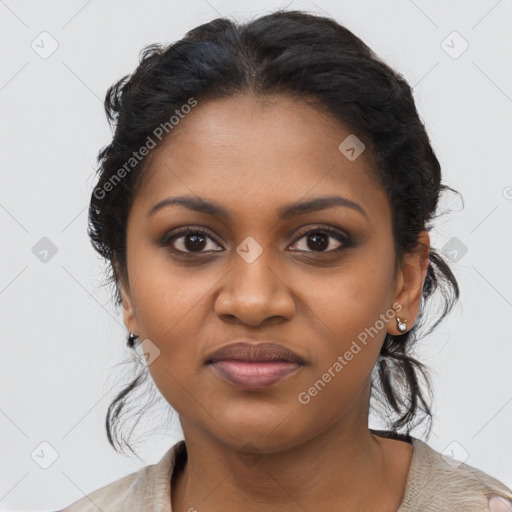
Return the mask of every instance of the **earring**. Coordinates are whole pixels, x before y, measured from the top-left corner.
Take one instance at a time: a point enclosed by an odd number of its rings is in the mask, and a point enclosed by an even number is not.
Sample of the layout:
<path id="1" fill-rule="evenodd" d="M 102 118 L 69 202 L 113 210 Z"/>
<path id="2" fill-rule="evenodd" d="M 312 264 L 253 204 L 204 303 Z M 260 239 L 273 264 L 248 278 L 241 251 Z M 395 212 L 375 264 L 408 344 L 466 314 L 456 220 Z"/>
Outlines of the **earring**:
<path id="1" fill-rule="evenodd" d="M 130 348 L 134 348 L 135 342 L 135 341 L 138 337 L 139 336 L 135 334 L 130 332 L 127 338 L 127 344 Z"/>
<path id="2" fill-rule="evenodd" d="M 401 321 L 400 318 L 396 317 L 397 323 L 397 327 L 399 331 L 403 333 L 407 328 L 406 324 L 407 322 L 407 320 Z"/>

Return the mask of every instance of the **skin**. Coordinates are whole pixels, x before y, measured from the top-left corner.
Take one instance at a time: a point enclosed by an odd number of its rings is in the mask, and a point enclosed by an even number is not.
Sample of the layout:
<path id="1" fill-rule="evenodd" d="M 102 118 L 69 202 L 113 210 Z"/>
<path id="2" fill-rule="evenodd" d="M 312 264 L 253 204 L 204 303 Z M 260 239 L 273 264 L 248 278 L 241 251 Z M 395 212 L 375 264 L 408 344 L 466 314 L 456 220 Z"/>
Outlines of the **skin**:
<path id="1" fill-rule="evenodd" d="M 418 249 L 407 256 L 403 265 L 396 266 L 390 205 L 383 190 L 371 176 L 368 149 L 351 162 L 337 147 L 351 132 L 342 124 L 303 101 L 283 96 L 268 98 L 247 94 L 199 103 L 148 158 L 143 181 L 130 210 L 127 227 L 127 275 L 120 279 L 125 327 L 157 346 L 161 354 L 148 364 L 153 380 L 167 401 L 179 414 L 189 457 L 183 469 L 172 476 L 172 512 L 236 510 L 278 512 L 295 510 L 396 511 L 402 499 L 413 449 L 409 443 L 374 436 L 367 429 L 371 375 L 386 333 L 399 334 L 394 316 L 308 404 L 298 402 L 298 394 L 309 389 L 364 331 L 397 302 L 403 306 L 398 315 L 411 329 L 416 319 L 428 265 L 429 237 L 425 230 L 418 239 Z M 302 356 L 307 363 L 296 373 L 265 389 L 242 390 L 221 378 L 204 361 L 208 353 L 239 338 L 279 342 Z M 282 220 L 276 211 L 283 205 L 332 194 L 349 198 L 363 208 L 367 215 L 340 205 Z M 229 221 L 173 204 L 148 217 L 148 210 L 164 198 L 186 194 L 216 202 L 233 215 Z M 212 235 L 194 252 L 189 237 L 182 237 L 162 248 L 158 242 L 165 234 L 184 226 L 201 227 Z M 306 234 L 320 225 L 349 235 L 355 244 L 346 246 L 327 233 L 319 251 Z M 250 235 L 264 251 L 250 264 L 235 250 Z"/>

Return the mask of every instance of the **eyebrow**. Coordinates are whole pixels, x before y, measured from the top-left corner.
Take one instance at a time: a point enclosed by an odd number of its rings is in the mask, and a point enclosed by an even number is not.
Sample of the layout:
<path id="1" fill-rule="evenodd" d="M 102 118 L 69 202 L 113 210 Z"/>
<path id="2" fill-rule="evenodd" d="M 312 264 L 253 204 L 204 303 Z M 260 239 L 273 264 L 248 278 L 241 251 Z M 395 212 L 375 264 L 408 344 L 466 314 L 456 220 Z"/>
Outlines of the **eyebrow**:
<path id="1" fill-rule="evenodd" d="M 281 218 L 286 219 L 296 216 L 338 206 L 346 207 L 357 211 L 363 215 L 368 219 L 368 215 L 361 205 L 347 198 L 340 196 L 325 196 L 315 198 L 299 203 L 292 203 L 279 208 L 278 213 Z M 225 220 L 230 220 L 231 216 L 229 212 L 219 205 L 206 199 L 190 196 L 178 196 L 166 198 L 156 204 L 149 209 L 147 216 L 151 216 L 161 209 L 174 205 L 182 206 L 191 210 L 209 215 L 218 217 Z"/>

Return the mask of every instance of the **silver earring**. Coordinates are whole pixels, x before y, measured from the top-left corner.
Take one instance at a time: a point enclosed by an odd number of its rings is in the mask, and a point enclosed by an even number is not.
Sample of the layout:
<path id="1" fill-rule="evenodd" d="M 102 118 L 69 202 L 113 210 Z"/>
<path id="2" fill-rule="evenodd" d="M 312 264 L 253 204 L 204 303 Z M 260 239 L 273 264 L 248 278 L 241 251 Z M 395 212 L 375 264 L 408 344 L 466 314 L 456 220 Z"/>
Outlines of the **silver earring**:
<path id="1" fill-rule="evenodd" d="M 130 348 L 134 348 L 135 344 L 135 341 L 138 337 L 139 336 L 135 334 L 130 332 L 127 338 L 127 344 Z"/>
<path id="2" fill-rule="evenodd" d="M 397 323 L 397 327 L 399 331 L 403 333 L 407 328 L 406 324 L 407 322 L 407 320 L 401 321 L 400 318 L 396 317 Z"/>

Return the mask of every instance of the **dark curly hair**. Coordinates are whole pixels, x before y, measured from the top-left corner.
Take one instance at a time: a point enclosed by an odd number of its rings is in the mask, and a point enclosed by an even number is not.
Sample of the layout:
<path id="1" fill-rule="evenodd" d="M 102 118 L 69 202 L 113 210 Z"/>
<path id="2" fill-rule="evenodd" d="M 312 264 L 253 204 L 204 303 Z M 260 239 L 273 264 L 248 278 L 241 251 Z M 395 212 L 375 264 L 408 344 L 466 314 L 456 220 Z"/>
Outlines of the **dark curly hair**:
<path id="1" fill-rule="evenodd" d="M 313 100 L 318 107 L 346 125 L 368 148 L 375 178 L 385 191 L 392 209 L 393 233 L 397 264 L 404 262 L 404 255 L 416 249 L 419 231 L 432 229 L 429 224 L 435 216 L 441 191 L 452 188 L 441 184 L 440 165 L 415 106 L 411 88 L 405 79 L 382 60 L 360 39 L 333 19 L 306 12 L 279 10 L 244 23 L 221 17 L 190 30 L 182 39 L 168 45 L 154 44 L 142 49 L 137 69 L 108 88 L 105 100 L 105 111 L 114 133 L 112 140 L 98 155 L 98 182 L 92 194 L 89 211 L 89 235 L 94 248 L 107 262 L 110 271 L 106 284 L 115 284 L 115 306 L 122 305 L 118 278 L 126 276 L 126 226 L 129 209 L 143 175 L 145 160 L 143 148 L 150 140 L 155 147 L 165 140 L 161 126 L 167 126 L 166 133 L 170 133 L 169 118 L 185 110 L 183 105 L 249 92 L 261 95 L 282 94 L 305 100 Z M 432 394 L 427 368 L 411 356 L 411 347 L 419 338 L 425 309 L 435 290 L 439 290 L 444 307 L 426 335 L 442 320 L 459 297 L 457 280 L 440 253 L 431 248 L 418 319 L 413 328 L 401 335 L 386 335 L 379 358 L 372 375 L 372 397 L 385 407 L 388 422 L 396 430 L 405 428 L 408 434 L 413 427 L 428 417 L 430 434 L 432 415 L 429 404 Z M 139 373 L 116 397 L 108 409 L 106 425 L 109 442 L 115 448 L 121 445 L 116 433 L 130 393 L 147 379 L 148 368 L 142 364 Z M 422 390 L 421 379 L 426 381 L 426 390 Z"/>

